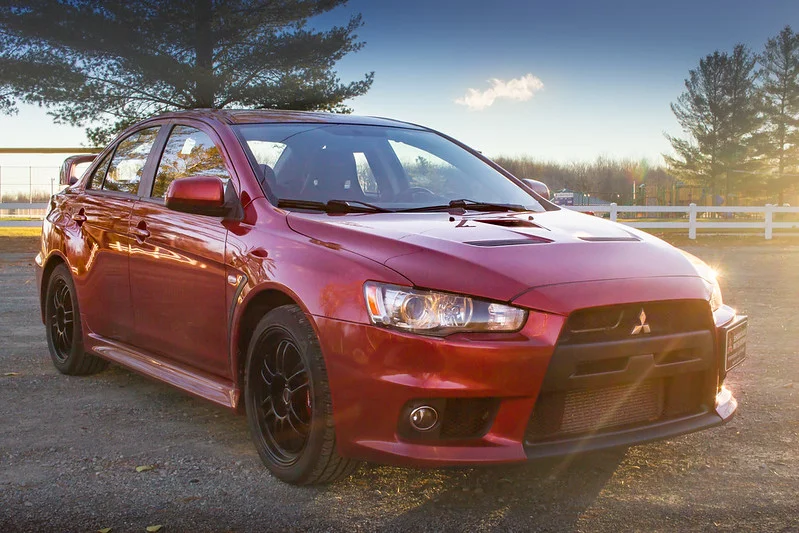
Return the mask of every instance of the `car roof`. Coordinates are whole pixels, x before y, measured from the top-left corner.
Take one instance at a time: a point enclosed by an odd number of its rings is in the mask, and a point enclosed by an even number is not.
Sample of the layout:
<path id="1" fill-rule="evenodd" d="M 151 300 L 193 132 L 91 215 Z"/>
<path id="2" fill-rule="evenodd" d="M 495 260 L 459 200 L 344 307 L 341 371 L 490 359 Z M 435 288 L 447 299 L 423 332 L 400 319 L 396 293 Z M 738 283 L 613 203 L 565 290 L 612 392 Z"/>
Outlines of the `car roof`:
<path id="1" fill-rule="evenodd" d="M 428 129 L 418 125 L 387 118 L 351 115 L 338 113 L 282 110 L 215 109 L 214 109 L 195 109 L 184 111 L 166 113 L 152 119 L 173 119 L 188 118 L 216 120 L 230 125 L 241 124 L 276 123 L 318 123 L 402 127 L 416 129 Z"/>

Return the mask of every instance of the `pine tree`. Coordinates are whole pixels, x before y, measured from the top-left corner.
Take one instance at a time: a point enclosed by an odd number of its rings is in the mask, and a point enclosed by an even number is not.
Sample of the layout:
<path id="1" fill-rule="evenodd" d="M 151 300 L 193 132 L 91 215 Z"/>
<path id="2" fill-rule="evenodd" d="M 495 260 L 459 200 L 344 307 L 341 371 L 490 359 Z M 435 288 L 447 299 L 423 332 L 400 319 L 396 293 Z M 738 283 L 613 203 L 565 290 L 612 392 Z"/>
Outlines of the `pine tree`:
<path id="1" fill-rule="evenodd" d="M 717 51 L 700 60 L 698 68 L 689 71 L 689 76 L 685 81 L 685 90 L 675 103 L 671 103 L 671 109 L 688 138 L 684 139 L 666 135 L 677 155 L 664 155 L 670 169 L 679 178 L 692 185 L 704 187 L 714 198 L 722 190 L 728 198 L 738 184 L 740 175 L 752 171 L 756 162 L 753 144 L 754 135 L 759 126 L 758 95 L 756 87 L 755 57 L 744 44 L 735 46 L 731 54 Z"/>
<path id="2" fill-rule="evenodd" d="M 724 78 L 725 110 L 722 125 L 722 148 L 721 155 L 725 176 L 724 194 L 729 204 L 731 194 L 744 179 L 748 181 L 760 179 L 756 171 L 758 167 L 755 150 L 755 136 L 762 123 L 762 116 L 760 112 L 760 94 L 756 85 L 756 58 L 746 46 L 737 44 L 729 56 Z"/>
<path id="3" fill-rule="evenodd" d="M 771 172 L 771 186 L 779 195 L 779 203 L 783 204 L 784 190 L 799 183 L 797 176 L 799 169 L 799 35 L 793 32 L 790 26 L 786 26 L 776 37 L 768 40 L 764 52 L 759 59 L 762 83 L 761 88 L 765 123 L 761 137 L 763 154 L 767 166 Z"/>
<path id="4" fill-rule="evenodd" d="M 11 99 L 46 106 L 58 122 L 74 125 L 100 125 L 86 131 L 92 143 L 102 144 L 118 130 L 144 117 L 171 110 L 230 107 L 349 111 L 343 102 L 366 92 L 372 84 L 373 72 L 354 82 L 342 83 L 333 69 L 338 60 L 362 47 L 355 32 L 362 24 L 360 15 L 351 16 L 347 24 L 320 31 L 309 27 L 308 20 L 345 4 L 347 0 L 193 0 L 109 2 L 102 0 L 30 0 L 5 2 L 0 6 L 0 79 L 0 104 L 6 103 L 5 111 L 14 110 Z"/>
<path id="5" fill-rule="evenodd" d="M 729 61 L 728 55 L 717 51 L 700 60 L 698 68 L 689 71 L 689 76 L 685 81 L 685 89 L 676 102 L 671 104 L 671 109 L 682 128 L 689 138 L 685 139 L 666 135 L 677 156 L 663 155 L 671 171 L 678 177 L 689 184 L 706 188 L 715 196 L 722 173 L 723 130 L 726 113 L 725 77 Z"/>

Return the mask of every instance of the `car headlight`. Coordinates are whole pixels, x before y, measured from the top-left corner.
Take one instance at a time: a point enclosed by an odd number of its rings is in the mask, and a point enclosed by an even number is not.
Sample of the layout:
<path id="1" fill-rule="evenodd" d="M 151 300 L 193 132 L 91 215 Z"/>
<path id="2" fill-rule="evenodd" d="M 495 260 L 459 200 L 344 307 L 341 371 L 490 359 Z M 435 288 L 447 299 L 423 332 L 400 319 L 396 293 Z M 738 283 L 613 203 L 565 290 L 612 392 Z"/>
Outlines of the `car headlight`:
<path id="1" fill-rule="evenodd" d="M 502 304 L 477 299 L 462 295 L 415 289 L 408 287 L 372 282 L 367 282 L 364 287 L 367 310 L 373 324 L 381 325 L 422 334 L 441 336 L 457 332 L 510 332 L 519 330 L 524 324 L 527 314 L 525 310 Z"/>
<path id="2" fill-rule="evenodd" d="M 711 284 L 712 293 L 711 291 L 710 303 L 711 309 L 714 312 L 720 308 L 723 304 L 722 296 L 718 279 L 718 273 L 703 261 L 690 253 L 680 250 L 685 257 L 691 262 L 699 275 Z"/>

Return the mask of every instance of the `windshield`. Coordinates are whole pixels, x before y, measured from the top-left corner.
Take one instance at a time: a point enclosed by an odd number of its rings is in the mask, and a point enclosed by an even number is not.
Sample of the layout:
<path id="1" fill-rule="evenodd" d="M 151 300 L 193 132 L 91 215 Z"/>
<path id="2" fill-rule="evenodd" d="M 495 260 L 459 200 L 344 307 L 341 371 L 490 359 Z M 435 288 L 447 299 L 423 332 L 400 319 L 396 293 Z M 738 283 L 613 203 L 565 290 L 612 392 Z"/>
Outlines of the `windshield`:
<path id="1" fill-rule="evenodd" d="M 543 211 L 542 207 L 532 195 L 474 155 L 436 133 L 413 129 L 378 126 L 304 123 L 300 124 L 260 124 L 239 126 L 238 130 L 245 141 L 261 173 L 260 180 L 278 197 L 280 205 L 306 207 L 312 203 L 343 202 L 368 206 L 374 210 L 394 211 L 456 206 L 466 208 L 480 204 L 495 204 L 499 208 L 504 205 L 535 211 Z"/>

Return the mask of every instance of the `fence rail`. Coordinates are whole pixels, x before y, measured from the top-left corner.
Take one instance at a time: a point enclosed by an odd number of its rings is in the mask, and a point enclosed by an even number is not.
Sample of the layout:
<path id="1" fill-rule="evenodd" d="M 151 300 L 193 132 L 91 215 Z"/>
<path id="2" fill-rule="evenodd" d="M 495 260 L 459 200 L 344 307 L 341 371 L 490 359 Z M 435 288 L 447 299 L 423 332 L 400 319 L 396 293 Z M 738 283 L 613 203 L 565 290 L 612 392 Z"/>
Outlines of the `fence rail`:
<path id="1" fill-rule="evenodd" d="M 775 229 L 799 229 L 799 207 L 759 206 L 698 206 L 694 204 L 687 206 L 619 206 L 611 203 L 610 205 L 568 206 L 573 210 L 582 212 L 609 213 L 610 219 L 639 229 L 687 229 L 689 238 L 696 239 L 697 230 L 714 229 L 762 229 L 766 240 L 771 240 Z M 24 217 L 40 218 L 44 216 L 47 203 L 6 202 L 0 204 L 0 216 L 11 218 Z M 649 221 L 619 218 L 619 213 L 645 214 L 662 213 L 685 215 L 681 220 L 663 220 Z M 744 220 L 706 220 L 711 214 L 746 215 L 760 215 L 757 220 L 747 216 Z M 775 220 L 775 214 L 797 214 L 796 220 L 791 221 Z"/>
<path id="2" fill-rule="evenodd" d="M 618 206 L 615 202 L 608 205 L 568 206 L 573 210 L 582 212 L 609 213 L 611 221 L 617 221 L 635 228 L 648 229 L 688 229 L 688 235 L 690 239 L 696 239 L 697 230 L 710 229 L 763 229 L 766 241 L 773 239 L 773 229 L 799 229 L 799 220 L 793 221 L 774 221 L 774 214 L 799 214 L 799 207 L 776 206 L 768 204 L 764 206 L 698 206 L 693 203 L 687 206 Z M 650 214 L 655 213 L 679 213 L 687 215 L 687 221 L 677 221 L 665 220 L 651 221 L 619 220 L 618 213 Z M 708 214 L 725 214 L 736 215 L 740 213 L 749 214 L 763 214 L 762 221 L 732 221 L 700 220 L 700 217 L 706 218 Z"/>

